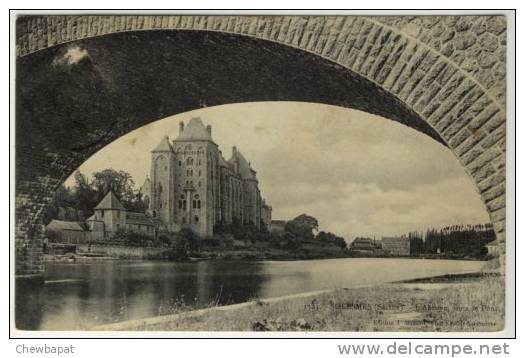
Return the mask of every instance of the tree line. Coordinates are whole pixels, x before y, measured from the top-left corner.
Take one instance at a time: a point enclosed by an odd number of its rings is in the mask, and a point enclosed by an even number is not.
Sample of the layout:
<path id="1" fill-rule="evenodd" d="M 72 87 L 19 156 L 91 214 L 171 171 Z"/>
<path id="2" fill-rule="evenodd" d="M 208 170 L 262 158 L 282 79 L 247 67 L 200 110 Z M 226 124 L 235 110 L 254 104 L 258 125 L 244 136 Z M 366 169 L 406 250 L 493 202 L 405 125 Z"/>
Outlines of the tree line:
<path id="1" fill-rule="evenodd" d="M 430 228 L 423 232 L 411 232 L 407 235 L 410 241 L 410 254 L 413 255 L 442 253 L 445 254 L 483 254 L 486 249 L 485 245 L 490 242 L 497 239 L 491 223 L 486 224 L 470 225 L 458 225 L 448 226 L 441 229 Z"/>
<path id="2" fill-rule="evenodd" d="M 215 225 L 214 232 L 216 236 L 220 236 L 231 235 L 232 239 L 245 241 L 248 240 L 253 242 L 260 241 L 267 241 L 276 245 L 292 249 L 297 249 L 307 242 L 315 242 L 326 245 L 333 245 L 345 250 L 347 246 L 345 239 L 330 232 L 321 231 L 317 232 L 319 227 L 318 221 L 316 218 L 306 214 L 301 214 L 295 218 L 286 222 L 283 232 L 276 233 L 269 230 L 265 223 L 261 221 L 260 227 L 250 224 L 242 224 L 239 220 L 234 218 L 232 223 L 219 223 Z"/>

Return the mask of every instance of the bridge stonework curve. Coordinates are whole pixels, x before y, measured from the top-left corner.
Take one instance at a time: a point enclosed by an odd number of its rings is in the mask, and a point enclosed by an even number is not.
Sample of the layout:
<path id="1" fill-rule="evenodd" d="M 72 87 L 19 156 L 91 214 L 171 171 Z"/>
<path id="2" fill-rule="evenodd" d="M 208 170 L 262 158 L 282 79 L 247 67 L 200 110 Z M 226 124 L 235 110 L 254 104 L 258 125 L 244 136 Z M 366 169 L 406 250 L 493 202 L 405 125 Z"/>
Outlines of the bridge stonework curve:
<path id="1" fill-rule="evenodd" d="M 506 64 L 506 20 L 504 16 L 152 16 L 132 15 L 128 16 L 31 16 L 19 18 L 16 27 L 16 54 L 18 58 L 24 58 L 47 48 L 88 38 L 123 32 L 158 30 L 196 30 L 235 34 L 275 42 L 317 55 L 352 71 L 398 99 L 430 125 L 457 157 L 473 180 L 486 206 L 499 240 L 505 239 Z M 65 178 L 52 178 L 43 176 L 30 183 L 17 183 L 16 198 L 16 225 L 17 274 L 36 274 L 42 271 L 38 218 L 45 204 L 43 189 L 56 186 Z M 48 160 L 54 161 L 51 153 Z M 18 157 L 26 154 L 17 152 Z"/>

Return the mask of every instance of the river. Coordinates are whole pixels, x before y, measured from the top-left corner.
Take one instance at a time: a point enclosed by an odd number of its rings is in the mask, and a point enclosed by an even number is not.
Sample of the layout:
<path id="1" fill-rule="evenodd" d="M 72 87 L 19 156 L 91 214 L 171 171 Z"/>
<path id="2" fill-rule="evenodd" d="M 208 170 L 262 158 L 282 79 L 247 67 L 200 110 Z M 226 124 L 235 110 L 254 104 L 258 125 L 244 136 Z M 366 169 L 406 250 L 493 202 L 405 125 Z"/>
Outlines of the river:
<path id="1" fill-rule="evenodd" d="M 40 330 L 65 330 L 86 329 L 97 325 L 125 320 L 142 318 L 171 313 L 186 309 L 203 307 L 211 304 L 226 304 L 237 303 L 256 298 L 266 298 L 324 289 L 345 288 L 453 273 L 477 272 L 481 269 L 483 262 L 473 261 L 414 259 L 344 258 L 336 259 L 297 261 L 268 261 L 252 262 L 220 261 L 204 261 L 192 263 L 180 263 L 156 261 L 97 261 L 79 264 L 57 263 L 46 263 L 45 286 L 39 292 L 20 295 L 16 301 L 17 327 L 21 329 Z"/>

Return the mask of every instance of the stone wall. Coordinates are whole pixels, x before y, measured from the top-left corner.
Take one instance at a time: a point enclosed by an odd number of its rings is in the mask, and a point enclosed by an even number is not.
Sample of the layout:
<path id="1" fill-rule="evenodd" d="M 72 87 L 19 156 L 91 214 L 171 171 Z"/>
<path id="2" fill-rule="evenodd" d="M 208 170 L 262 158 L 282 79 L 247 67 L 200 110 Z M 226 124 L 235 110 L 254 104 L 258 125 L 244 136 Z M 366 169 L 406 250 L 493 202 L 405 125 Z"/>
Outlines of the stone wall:
<path id="1" fill-rule="evenodd" d="M 77 253 L 92 253 L 119 258 L 134 259 L 145 259 L 160 258 L 166 255 L 169 250 L 164 248 L 146 247 L 135 247 L 111 245 L 85 244 L 79 244 L 77 247 Z"/>
<path id="2" fill-rule="evenodd" d="M 340 80 L 352 77 L 361 85 L 373 89 L 374 97 L 383 98 L 383 110 L 369 103 L 352 103 L 319 96 L 318 101 L 366 110 L 403 122 L 403 118 L 415 118 L 404 123 L 424 132 L 448 146 L 453 151 L 475 183 L 489 213 L 499 240 L 505 238 L 505 222 L 506 78 L 506 19 L 502 16 L 347 16 L 79 16 L 20 17 L 17 22 L 17 61 L 25 61 L 48 48 L 110 34 L 156 30 L 199 31 L 235 35 L 267 41 L 312 54 L 335 65 L 332 70 L 341 72 Z M 140 125 L 180 111 L 198 108 L 196 104 L 189 104 L 167 113 L 157 110 L 153 116 L 146 118 L 122 120 L 107 129 L 95 120 L 85 122 L 91 131 L 85 137 L 102 138 L 88 151 L 70 151 L 67 156 L 50 149 L 38 164 L 40 175 L 31 175 L 31 180 L 17 180 L 16 197 L 17 273 L 32 273 L 41 270 L 38 227 L 40 212 L 55 188 L 73 168 L 89 156 L 96 148 Z M 46 148 L 47 144 L 19 147 L 17 143 L 17 170 L 25 159 Z M 217 99 L 217 104 L 261 99 L 259 94 L 249 98 L 232 92 L 226 100 Z M 311 101 L 315 93 L 299 93 L 277 97 L 283 100 L 300 99 Z M 201 93 L 186 93 L 196 102 Z M 397 108 L 406 108 L 406 114 L 395 114 Z M 420 118 L 430 130 L 416 123 Z M 294 57 L 298 67 L 303 58 Z M 19 117 L 17 107 L 17 123 L 25 119 Z M 25 177 L 23 169 L 17 177 Z M 341 92 L 331 92 L 335 98 Z M 34 166 L 26 171 L 33 174 Z M 165 112 L 168 105 L 162 104 Z M 101 76 L 109 74 L 102 71 Z"/>

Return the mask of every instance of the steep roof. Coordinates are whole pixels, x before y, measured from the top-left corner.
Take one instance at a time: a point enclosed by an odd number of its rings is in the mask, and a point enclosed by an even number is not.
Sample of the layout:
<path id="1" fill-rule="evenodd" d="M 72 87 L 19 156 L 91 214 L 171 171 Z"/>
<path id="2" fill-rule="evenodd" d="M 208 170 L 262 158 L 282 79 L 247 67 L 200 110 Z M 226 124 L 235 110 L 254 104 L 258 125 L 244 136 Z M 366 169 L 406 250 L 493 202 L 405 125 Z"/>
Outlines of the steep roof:
<path id="1" fill-rule="evenodd" d="M 232 167 L 231 163 L 227 162 L 222 155 L 222 152 L 219 156 L 219 160 L 218 162 L 219 166 L 230 168 Z"/>
<path id="2" fill-rule="evenodd" d="M 84 230 L 81 225 L 77 222 L 72 221 L 52 220 L 46 227 L 47 229 L 55 231 L 65 230 L 78 231 L 84 231 Z"/>
<path id="3" fill-rule="evenodd" d="M 227 161 L 232 164 L 237 163 L 239 173 L 243 179 L 248 179 L 257 180 L 256 176 L 256 172 L 252 169 L 249 163 L 244 157 L 239 150 L 238 151 L 236 147 L 233 147 L 232 153 L 232 157 Z"/>
<path id="4" fill-rule="evenodd" d="M 143 184 L 140 188 L 139 191 L 143 194 L 148 194 L 149 196 L 150 185 L 151 187 L 151 182 L 148 175 L 146 178 Z"/>
<path id="5" fill-rule="evenodd" d="M 167 136 L 165 136 L 160 142 L 152 151 L 153 152 L 161 152 L 172 151 L 172 147 L 170 143 L 169 142 L 169 137 Z"/>
<path id="6" fill-rule="evenodd" d="M 185 127 L 179 134 L 176 141 L 201 140 L 205 140 L 213 142 L 211 135 L 206 128 L 204 124 L 200 118 L 195 117 L 191 118 L 189 122 Z"/>
<path id="7" fill-rule="evenodd" d="M 112 191 L 111 191 L 106 194 L 106 195 L 101 201 L 95 208 L 95 210 L 107 209 L 120 210 L 126 211 L 126 210 Z"/>

